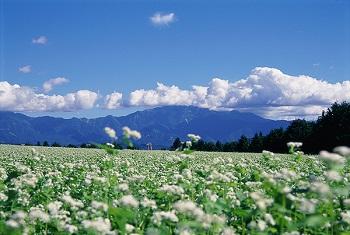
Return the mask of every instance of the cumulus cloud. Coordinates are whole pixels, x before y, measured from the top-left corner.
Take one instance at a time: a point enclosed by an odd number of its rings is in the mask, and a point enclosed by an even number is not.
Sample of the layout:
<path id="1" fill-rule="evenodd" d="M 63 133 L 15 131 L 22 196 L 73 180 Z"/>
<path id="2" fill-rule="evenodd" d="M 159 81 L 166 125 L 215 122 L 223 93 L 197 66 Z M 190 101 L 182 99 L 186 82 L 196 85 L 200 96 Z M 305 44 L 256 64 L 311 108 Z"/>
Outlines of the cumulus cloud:
<path id="1" fill-rule="evenodd" d="M 18 70 L 19 72 L 24 73 L 30 73 L 31 71 L 31 66 L 29 65 L 24 65 L 26 66 L 19 67 Z"/>
<path id="2" fill-rule="evenodd" d="M 286 119 L 305 118 L 310 119 L 318 116 L 325 109 L 335 102 L 350 101 L 350 81 L 332 83 L 303 75 L 294 76 L 285 74 L 278 69 L 265 67 L 257 67 L 244 79 L 233 82 L 214 77 L 206 86 L 193 85 L 191 89 L 182 89 L 174 85 L 169 86 L 159 82 L 154 89 L 140 89 L 132 91 L 125 99 L 122 93 L 114 92 L 105 96 L 103 107 L 107 109 L 115 109 L 123 107 L 133 107 L 138 106 L 149 107 L 173 105 L 189 105 L 217 110 L 236 110 L 252 112 L 262 116 L 274 119 Z M 21 111 L 70 111 L 94 108 L 99 94 L 88 90 L 82 90 L 64 95 L 50 95 L 38 93 L 31 88 L 13 85 L 3 80 L 0 84 L 0 110 Z M 46 81 L 43 85 L 43 91 L 46 93 L 52 90 L 54 86 L 68 82 L 67 78 L 59 77 Z"/>
<path id="3" fill-rule="evenodd" d="M 325 110 L 330 106 L 328 105 L 306 105 L 304 106 L 273 106 L 259 107 L 255 107 L 235 108 L 238 110 L 244 112 L 249 112 L 254 113 L 260 116 L 271 119 L 276 119 L 293 120 L 299 118 L 304 118 L 310 120 L 312 120 L 316 118 L 321 114 L 323 110 Z"/>
<path id="4" fill-rule="evenodd" d="M 242 79 L 235 82 L 231 82 L 217 78 L 212 79 L 208 86 L 193 86 L 191 90 L 183 90 L 176 86 L 167 86 L 161 83 L 157 83 L 156 89 L 147 90 L 141 89 L 131 92 L 129 96 L 128 105 L 133 106 L 153 106 L 176 105 L 192 105 L 207 108 L 221 110 L 230 110 L 234 109 L 250 111 L 266 117 L 290 119 L 297 117 L 313 117 L 319 115 L 324 108 L 330 105 L 334 102 L 350 101 L 350 81 L 346 81 L 339 83 L 331 83 L 307 76 L 303 75 L 295 76 L 288 75 L 277 69 L 265 67 L 257 67 L 251 71 L 250 75 L 246 79 Z"/>
<path id="5" fill-rule="evenodd" d="M 104 107 L 107 109 L 114 109 L 119 108 L 122 104 L 122 94 L 118 92 L 113 92 L 105 97 L 105 103 Z"/>
<path id="6" fill-rule="evenodd" d="M 86 90 L 80 90 L 73 93 L 69 93 L 65 95 L 48 95 L 37 93 L 31 88 L 27 87 L 22 87 L 16 84 L 12 85 L 6 81 L 2 81 L 0 84 L 0 110 L 15 111 L 73 111 L 85 109 L 90 109 L 94 107 L 96 102 L 98 98 L 98 94 L 92 91 Z"/>
<path id="7" fill-rule="evenodd" d="M 47 43 L 48 41 L 47 37 L 45 36 L 40 36 L 36 38 L 34 38 L 32 39 L 32 43 L 35 44 L 41 44 L 43 45 Z"/>
<path id="8" fill-rule="evenodd" d="M 55 86 L 67 83 L 69 82 L 69 80 L 63 77 L 56 77 L 58 78 L 49 79 L 49 80 L 44 82 L 43 86 L 43 90 L 45 94 L 46 93 L 50 92 L 53 88 Z"/>
<path id="9" fill-rule="evenodd" d="M 153 25 L 160 26 L 169 25 L 169 24 L 174 22 L 176 18 L 175 17 L 175 13 L 164 14 L 160 13 L 155 13 L 154 15 L 150 17 L 150 21 L 151 21 Z"/>

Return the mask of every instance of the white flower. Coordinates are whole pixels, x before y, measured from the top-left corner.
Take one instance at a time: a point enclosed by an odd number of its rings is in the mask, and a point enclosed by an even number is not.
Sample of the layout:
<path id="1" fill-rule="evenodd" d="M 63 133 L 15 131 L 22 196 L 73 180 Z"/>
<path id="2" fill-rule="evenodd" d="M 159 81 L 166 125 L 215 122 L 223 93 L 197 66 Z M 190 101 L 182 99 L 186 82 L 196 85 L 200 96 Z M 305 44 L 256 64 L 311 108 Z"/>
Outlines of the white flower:
<path id="1" fill-rule="evenodd" d="M 106 143 L 107 146 L 111 148 L 114 148 L 115 147 L 114 144 L 108 143 Z"/>
<path id="2" fill-rule="evenodd" d="M 72 234 L 77 232 L 78 230 L 78 228 L 76 226 L 68 224 L 65 224 L 64 226 L 64 230 L 69 233 Z"/>
<path id="3" fill-rule="evenodd" d="M 4 168 L 0 168 L 0 180 L 6 180 L 6 179 L 8 176 L 6 170 Z"/>
<path id="4" fill-rule="evenodd" d="M 327 178 L 329 180 L 338 182 L 342 180 L 342 178 L 338 172 L 333 170 L 331 170 L 324 173 L 324 174 Z"/>
<path id="5" fill-rule="evenodd" d="M 296 148 L 294 147 L 298 148 L 302 146 L 304 144 L 301 142 L 289 142 L 288 141 L 287 146 L 291 148 Z"/>
<path id="6" fill-rule="evenodd" d="M 310 214 L 315 212 L 316 205 L 316 201 L 311 199 L 312 200 L 305 199 L 307 198 L 303 198 L 302 197 L 301 202 L 299 209 L 304 212 Z"/>
<path id="7" fill-rule="evenodd" d="M 294 155 L 304 155 L 304 152 L 302 151 L 298 151 L 294 152 Z"/>
<path id="8" fill-rule="evenodd" d="M 177 215 L 176 217 L 175 211 L 170 211 L 168 212 L 162 211 L 158 212 L 155 212 L 152 217 L 153 224 L 154 223 L 160 225 L 160 224 L 163 219 L 171 221 L 176 223 L 177 222 L 179 221 Z"/>
<path id="9" fill-rule="evenodd" d="M 182 173 L 182 175 L 188 179 L 192 179 L 192 173 L 190 169 L 184 169 Z"/>
<path id="10" fill-rule="evenodd" d="M 183 228 L 177 233 L 180 235 L 193 235 L 193 232 L 188 228 Z"/>
<path id="11" fill-rule="evenodd" d="M 200 220 L 201 220 L 205 213 L 204 212 L 201 208 L 197 207 L 197 206 L 194 202 L 190 201 L 179 201 L 175 203 L 173 207 L 179 212 L 183 213 L 188 214 L 195 217 Z"/>
<path id="12" fill-rule="evenodd" d="M 111 138 L 116 139 L 116 131 L 113 129 L 109 127 L 105 127 L 104 130 L 107 135 Z"/>
<path id="13" fill-rule="evenodd" d="M 29 215 L 30 219 L 34 220 L 32 221 L 39 220 L 43 222 L 48 222 L 50 219 L 49 215 L 41 209 L 36 207 L 32 207 L 30 210 Z"/>
<path id="14" fill-rule="evenodd" d="M 330 153 L 326 151 L 321 151 L 320 154 L 320 158 L 328 162 L 334 163 L 337 164 L 343 164 L 345 162 L 345 158 L 338 154 L 334 153 Z"/>
<path id="15" fill-rule="evenodd" d="M 345 199 L 344 198 L 343 203 L 346 207 L 350 207 L 350 197 L 349 199 Z"/>
<path id="16" fill-rule="evenodd" d="M 132 231 L 136 228 L 132 225 L 128 224 L 125 225 L 125 230 L 129 233 L 134 232 Z"/>
<path id="17" fill-rule="evenodd" d="M 270 151 L 264 150 L 263 149 L 262 154 L 265 156 L 274 156 L 274 153 Z"/>
<path id="18" fill-rule="evenodd" d="M 290 231 L 292 232 L 286 232 L 282 234 L 284 235 L 299 235 L 301 234 L 297 231 Z"/>
<path id="19" fill-rule="evenodd" d="M 292 190 L 290 187 L 286 186 L 282 189 L 282 193 L 283 193 L 287 194 L 291 192 Z"/>
<path id="20" fill-rule="evenodd" d="M 141 133 L 135 130 L 131 130 L 129 127 L 125 126 L 124 128 L 123 126 L 123 133 L 126 138 L 130 138 L 131 137 L 135 139 L 140 139 L 141 137 Z"/>
<path id="21" fill-rule="evenodd" d="M 91 203 L 91 207 L 97 210 L 101 210 L 106 212 L 108 209 L 108 205 L 106 203 L 100 202 L 93 200 Z"/>
<path id="22" fill-rule="evenodd" d="M 6 220 L 6 225 L 12 228 L 17 228 L 21 225 L 19 223 L 12 219 L 11 219 L 7 221 Z"/>
<path id="23" fill-rule="evenodd" d="M 205 190 L 204 191 L 205 194 L 209 199 L 210 200 L 214 202 L 216 202 L 219 197 L 219 196 L 211 191 L 212 190 L 207 189 Z"/>
<path id="24" fill-rule="evenodd" d="M 124 183 L 120 184 L 119 184 L 117 188 L 119 188 L 117 189 L 123 192 L 125 192 L 129 190 L 129 188 L 128 184 Z"/>
<path id="25" fill-rule="evenodd" d="M 3 193 L 0 193 L 0 201 L 7 201 L 8 197 L 8 196 Z"/>
<path id="26" fill-rule="evenodd" d="M 27 216 L 28 215 L 24 212 L 22 211 L 18 211 L 12 215 L 11 218 L 12 219 L 13 219 L 17 221 L 21 224 L 24 224 L 24 220 Z"/>
<path id="27" fill-rule="evenodd" d="M 345 212 L 341 212 L 341 217 L 343 221 L 349 224 L 350 224 L 350 211 L 349 210 Z"/>
<path id="28" fill-rule="evenodd" d="M 100 217 L 99 217 L 92 220 L 86 220 L 82 221 L 82 224 L 85 229 L 92 229 L 96 231 L 101 234 L 109 234 L 111 229 L 111 224 L 108 218 L 104 219 Z"/>
<path id="29" fill-rule="evenodd" d="M 260 192 L 252 192 L 251 194 L 250 192 L 250 196 L 255 202 L 255 204 L 260 208 L 258 209 L 264 210 L 273 203 L 273 199 L 268 199 L 263 196 Z"/>
<path id="30" fill-rule="evenodd" d="M 148 199 L 149 198 L 144 198 L 142 202 L 141 203 L 142 206 L 144 207 L 148 207 L 154 209 L 158 208 L 157 207 L 156 201 Z"/>
<path id="31" fill-rule="evenodd" d="M 36 155 L 37 153 L 35 149 L 36 148 L 31 148 L 31 151 L 32 155 Z"/>
<path id="32" fill-rule="evenodd" d="M 235 235 L 236 233 L 234 232 L 236 231 L 231 228 L 224 228 L 220 235 Z"/>
<path id="33" fill-rule="evenodd" d="M 285 196 L 290 200 L 293 201 L 297 200 L 297 196 L 296 198 L 293 194 L 289 193 Z"/>
<path id="34" fill-rule="evenodd" d="M 26 185 L 28 186 L 35 187 L 36 183 L 37 183 L 38 179 L 36 175 L 32 173 L 29 173 L 25 174 L 19 177 L 19 181 L 15 182 L 15 184 Z"/>
<path id="35" fill-rule="evenodd" d="M 333 151 L 343 156 L 350 156 L 350 148 L 345 146 L 339 146 L 335 148 L 334 149 Z"/>
<path id="36" fill-rule="evenodd" d="M 323 194 L 328 194 L 330 191 L 330 189 L 328 185 L 324 183 L 320 182 L 313 182 L 311 185 L 311 189 L 312 191 L 325 195 Z"/>
<path id="37" fill-rule="evenodd" d="M 65 195 L 62 197 L 62 201 L 63 201 L 68 204 L 72 207 L 72 209 L 82 208 L 84 205 L 80 200 L 76 200 L 74 199 L 69 195 Z"/>
<path id="38" fill-rule="evenodd" d="M 59 211 L 62 205 L 62 202 L 58 201 L 56 201 L 49 203 L 47 206 L 47 207 L 49 211 L 50 215 L 58 215 L 59 213 Z"/>
<path id="39" fill-rule="evenodd" d="M 266 222 L 262 220 L 257 220 L 259 221 L 251 221 L 249 225 L 249 227 L 256 229 L 260 231 L 264 231 L 267 227 L 267 226 Z"/>
<path id="40" fill-rule="evenodd" d="M 180 195 L 184 193 L 184 189 L 182 187 L 175 185 L 164 185 L 158 190 L 168 193 Z"/>
<path id="41" fill-rule="evenodd" d="M 135 199 L 133 195 L 126 195 L 124 196 L 118 200 L 119 204 L 123 205 L 124 206 L 128 206 L 136 208 L 139 206 L 139 202 Z"/>
<path id="42" fill-rule="evenodd" d="M 283 180 L 290 181 L 297 177 L 297 175 L 294 171 L 284 168 L 283 168 L 279 170 L 274 176 L 275 179 L 279 179 Z"/>
<path id="43" fill-rule="evenodd" d="M 269 224 L 273 226 L 276 224 L 274 219 L 273 218 L 271 214 L 267 213 L 264 215 L 264 217 L 265 221 Z"/>
<path id="44" fill-rule="evenodd" d="M 208 180 L 212 181 L 210 180 L 212 180 L 224 182 L 229 182 L 231 181 L 230 177 L 219 172 L 215 170 L 213 170 L 211 174 L 210 176 L 209 174 Z"/>
<path id="45" fill-rule="evenodd" d="M 267 226 L 266 222 L 262 220 L 258 220 L 257 223 L 257 227 L 260 231 L 264 231 L 267 227 Z"/>
<path id="46" fill-rule="evenodd" d="M 199 135 L 191 134 L 186 135 L 189 136 L 187 137 L 191 139 L 191 141 L 196 142 L 198 142 L 201 138 Z"/>

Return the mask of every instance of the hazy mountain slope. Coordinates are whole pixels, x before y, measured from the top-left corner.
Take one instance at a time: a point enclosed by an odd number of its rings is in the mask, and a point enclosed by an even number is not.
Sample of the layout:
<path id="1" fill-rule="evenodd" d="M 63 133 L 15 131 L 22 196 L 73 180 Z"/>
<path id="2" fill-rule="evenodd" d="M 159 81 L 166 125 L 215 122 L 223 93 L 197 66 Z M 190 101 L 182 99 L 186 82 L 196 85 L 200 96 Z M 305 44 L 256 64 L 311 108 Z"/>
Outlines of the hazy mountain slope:
<path id="1" fill-rule="evenodd" d="M 169 146 L 176 137 L 186 138 L 187 133 L 193 133 L 201 135 L 206 140 L 217 140 L 226 141 L 239 138 L 243 134 L 250 136 L 259 131 L 266 133 L 275 128 L 288 126 L 289 122 L 285 121 L 276 121 L 263 118 L 251 113 L 242 113 L 237 111 L 225 112 L 214 111 L 190 106 L 167 106 L 137 112 L 121 117 L 108 116 L 94 119 L 78 118 L 67 119 L 50 117 L 29 117 L 22 114 L 9 112 L 0 112 L 0 143 L 34 143 L 46 140 L 51 143 L 55 141 L 62 144 L 77 144 L 91 142 L 101 143 L 109 140 L 102 129 L 107 126 L 115 128 L 120 136 L 122 126 L 128 126 L 133 129 L 139 130 L 142 134 L 143 138 L 137 142 L 140 146 L 150 142 L 156 147 Z"/>

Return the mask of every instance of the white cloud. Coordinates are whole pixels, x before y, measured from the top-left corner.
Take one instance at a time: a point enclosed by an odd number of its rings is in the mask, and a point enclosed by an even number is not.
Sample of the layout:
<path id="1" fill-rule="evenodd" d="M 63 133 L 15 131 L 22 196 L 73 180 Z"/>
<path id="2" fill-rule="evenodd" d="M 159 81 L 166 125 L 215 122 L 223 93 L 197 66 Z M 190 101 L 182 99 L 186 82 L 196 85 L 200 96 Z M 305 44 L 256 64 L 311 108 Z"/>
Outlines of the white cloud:
<path id="1" fill-rule="evenodd" d="M 157 88 L 154 90 L 146 90 L 142 89 L 140 90 L 136 90 L 130 93 L 129 105 L 134 106 L 148 106 L 169 105 L 178 105 L 176 104 L 190 105 L 194 99 L 192 92 L 185 90 L 180 89 L 176 86 L 166 86 L 161 83 L 157 83 Z"/>
<path id="2" fill-rule="evenodd" d="M 217 78 L 212 79 L 208 86 L 193 86 L 191 90 L 183 90 L 176 86 L 167 86 L 158 82 L 156 89 L 146 90 L 142 89 L 131 92 L 129 98 L 128 105 L 133 106 L 153 106 L 176 105 L 192 105 L 211 109 L 226 110 L 236 109 L 250 111 L 266 117 L 275 118 L 282 118 L 289 119 L 293 117 L 313 117 L 320 114 L 321 110 L 335 102 L 350 101 L 350 81 L 345 81 L 341 83 L 331 83 L 303 75 L 295 76 L 288 75 L 283 73 L 277 69 L 265 67 L 257 67 L 251 71 L 250 75 L 246 79 L 242 79 L 235 82 L 231 82 Z"/>
<path id="3" fill-rule="evenodd" d="M 325 110 L 330 106 L 328 105 L 307 105 L 303 106 L 277 106 L 257 107 L 237 108 L 237 110 L 244 112 L 249 112 L 271 119 L 276 119 L 293 120 L 299 118 L 303 118 L 308 120 L 312 120 L 316 118 L 321 114 L 323 110 Z"/>
<path id="4" fill-rule="evenodd" d="M 41 44 L 43 45 L 47 43 L 48 41 L 47 37 L 45 36 L 40 36 L 36 38 L 34 38 L 32 39 L 32 43 L 35 44 Z"/>
<path id="5" fill-rule="evenodd" d="M 12 85 L 6 81 L 2 81 L 0 84 L 0 110 L 15 111 L 60 111 L 73 111 L 85 109 L 90 109 L 94 107 L 96 102 L 98 98 L 98 94 L 94 92 L 87 90 L 80 90 L 73 93 L 69 93 L 65 95 L 48 95 L 37 93 L 32 89 L 28 87 L 22 87 L 16 84 Z"/>
<path id="6" fill-rule="evenodd" d="M 150 17 L 151 23 L 157 26 L 161 26 L 168 25 L 173 22 L 174 22 L 176 18 L 175 17 L 175 13 L 164 14 L 160 13 L 155 13 L 154 15 Z"/>
<path id="7" fill-rule="evenodd" d="M 315 78 L 303 75 L 294 76 L 285 74 L 278 69 L 265 67 L 257 67 L 251 71 L 247 78 L 232 82 L 218 78 L 213 78 L 207 86 L 192 86 L 191 90 L 182 89 L 174 85 L 170 86 L 158 83 L 156 88 L 148 90 L 140 89 L 131 92 L 125 99 L 121 93 L 115 92 L 105 96 L 103 108 L 114 109 L 131 106 L 149 106 L 147 107 L 174 105 L 190 105 L 217 110 L 236 110 L 252 112 L 262 116 L 274 119 L 293 119 L 299 117 L 311 119 L 320 115 L 323 110 L 335 102 L 350 101 L 350 81 L 346 81 L 335 83 L 326 82 Z M 3 80 L 0 84 L 0 110 L 19 111 L 71 111 L 96 107 L 96 102 L 99 94 L 88 90 L 82 90 L 64 95 L 50 95 L 38 93 L 31 88 L 13 85 Z M 46 81 L 43 85 L 43 92 L 50 92 L 54 86 L 68 82 L 67 78 L 59 77 Z"/>
<path id="8" fill-rule="evenodd" d="M 104 107 L 107 109 L 115 109 L 119 108 L 122 104 L 122 94 L 117 92 L 113 92 L 105 97 L 105 103 Z"/>
<path id="9" fill-rule="evenodd" d="M 24 65 L 26 66 L 19 67 L 18 70 L 19 72 L 24 73 L 30 73 L 31 71 L 31 66 L 29 65 Z"/>
<path id="10" fill-rule="evenodd" d="M 58 78 L 54 78 L 44 82 L 43 86 L 43 90 L 45 94 L 46 93 L 50 92 L 53 88 L 55 86 L 67 83 L 69 82 L 69 80 L 63 77 L 56 77 Z"/>

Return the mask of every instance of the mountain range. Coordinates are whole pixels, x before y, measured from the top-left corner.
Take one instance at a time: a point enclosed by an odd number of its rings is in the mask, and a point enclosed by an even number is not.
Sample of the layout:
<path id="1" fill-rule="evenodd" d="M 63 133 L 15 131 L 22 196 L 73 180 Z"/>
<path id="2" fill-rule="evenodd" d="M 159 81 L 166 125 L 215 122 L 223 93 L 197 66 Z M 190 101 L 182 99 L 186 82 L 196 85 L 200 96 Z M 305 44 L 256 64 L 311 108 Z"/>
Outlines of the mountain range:
<path id="1" fill-rule="evenodd" d="M 266 119 L 251 113 L 235 111 L 215 111 L 207 109 L 190 106 L 168 106 L 166 107 L 159 107 L 142 111 L 138 111 L 128 115 L 119 117 L 113 116 L 109 116 L 89 119 L 85 118 L 73 118 L 67 119 L 47 116 L 39 117 L 30 117 L 20 113 L 8 112 L 0 112 L 0 143 L 17 144 L 29 143 L 30 144 L 46 141 L 50 143 L 56 142 L 62 144 L 102 143 L 110 140 L 104 132 L 104 127 L 110 127 L 116 130 L 119 136 L 122 132 L 122 127 L 126 126 L 141 132 L 142 138 L 135 143 L 142 148 L 148 143 L 152 143 L 154 148 L 169 147 L 177 136 L 186 141 L 188 133 L 199 134 L 205 141 L 230 141 L 238 139 L 243 134 L 249 137 L 260 131 L 264 134 L 268 133 L 272 129 L 281 127 L 284 128 L 289 125 L 289 121 Z"/>

